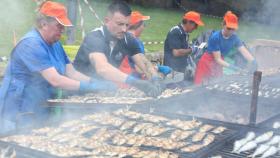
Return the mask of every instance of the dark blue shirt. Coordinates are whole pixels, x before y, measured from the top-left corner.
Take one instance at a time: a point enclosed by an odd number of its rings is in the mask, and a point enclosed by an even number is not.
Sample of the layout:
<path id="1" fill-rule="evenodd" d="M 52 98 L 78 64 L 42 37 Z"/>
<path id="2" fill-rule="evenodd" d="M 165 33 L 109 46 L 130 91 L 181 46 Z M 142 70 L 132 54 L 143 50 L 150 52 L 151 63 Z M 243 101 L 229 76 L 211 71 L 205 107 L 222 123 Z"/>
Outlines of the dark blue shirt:
<path id="1" fill-rule="evenodd" d="M 189 41 L 189 36 L 183 29 L 180 23 L 178 26 L 174 26 L 169 32 L 164 43 L 164 65 L 171 67 L 174 70 L 180 72 L 184 72 L 187 65 L 187 60 L 188 56 L 176 57 L 172 54 L 173 49 L 185 49 L 189 48 L 188 39 Z"/>
<path id="2" fill-rule="evenodd" d="M 138 44 L 136 40 L 131 34 L 127 33 L 125 33 L 125 35 L 123 39 L 114 39 L 114 38 L 109 31 L 105 26 L 101 26 L 103 27 L 98 28 L 87 34 L 87 35 L 81 45 L 76 56 L 73 64 L 77 70 L 89 76 L 93 76 L 96 75 L 96 71 L 92 65 L 89 59 L 89 55 L 92 53 L 98 52 L 99 53 L 103 53 L 106 57 L 109 63 L 115 67 L 118 68 L 126 55 L 131 56 L 135 55 L 141 51 Z M 116 42 L 114 46 L 112 45 L 112 41 Z"/>
<path id="3" fill-rule="evenodd" d="M 140 49 L 140 53 L 145 54 L 144 45 L 142 41 L 138 38 L 135 38 L 138 44 Z M 133 68 L 135 68 L 135 64 L 131 56 L 128 57 L 129 63 L 129 65 Z"/>

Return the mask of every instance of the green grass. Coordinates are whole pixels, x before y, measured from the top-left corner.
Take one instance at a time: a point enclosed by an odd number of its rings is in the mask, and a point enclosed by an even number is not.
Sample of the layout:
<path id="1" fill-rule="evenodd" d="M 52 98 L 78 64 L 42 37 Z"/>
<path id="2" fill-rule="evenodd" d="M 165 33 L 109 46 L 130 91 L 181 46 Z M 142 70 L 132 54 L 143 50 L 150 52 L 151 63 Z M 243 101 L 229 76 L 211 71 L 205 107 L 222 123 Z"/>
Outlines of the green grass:
<path id="1" fill-rule="evenodd" d="M 0 55 L 8 55 L 13 47 L 13 31 L 15 30 L 17 34 L 17 40 L 21 37 L 32 27 L 35 14 L 35 3 L 31 0 L 13 0 L 12 2 L 9 0 L 1 0 L 0 5 L 0 18 L 1 22 L 0 33 Z M 143 7 L 132 5 L 132 9 L 141 11 L 143 14 L 151 16 L 151 19 L 146 22 L 146 28 L 140 38 L 144 41 L 164 41 L 169 30 L 180 22 L 183 14 L 183 10 L 170 10 L 157 8 Z M 246 42 L 250 42 L 255 39 L 260 38 L 278 40 L 280 40 L 280 33 L 276 27 L 245 22 L 241 21 L 238 32 L 240 38 Z M 197 36 L 203 31 L 210 29 L 220 29 L 222 19 L 213 18 L 206 16 L 201 16 L 206 26 L 197 28 L 190 36 L 191 39 Z M 90 31 L 94 28 L 100 26 L 101 24 L 93 15 L 85 4 L 81 2 L 82 6 L 86 32 Z M 106 8 L 111 0 L 89 0 L 90 3 L 102 20 L 104 17 L 106 12 Z M 156 45 L 145 45 L 146 52 L 163 52 L 163 44 L 158 44 Z M 82 41 L 80 23 L 80 18 L 77 19 L 76 41 L 75 45 L 79 45 Z M 76 52 L 72 49 L 69 55 L 73 58 Z M 64 2 L 67 0 L 57 0 L 60 2 Z M 64 43 L 65 36 L 62 40 Z"/>

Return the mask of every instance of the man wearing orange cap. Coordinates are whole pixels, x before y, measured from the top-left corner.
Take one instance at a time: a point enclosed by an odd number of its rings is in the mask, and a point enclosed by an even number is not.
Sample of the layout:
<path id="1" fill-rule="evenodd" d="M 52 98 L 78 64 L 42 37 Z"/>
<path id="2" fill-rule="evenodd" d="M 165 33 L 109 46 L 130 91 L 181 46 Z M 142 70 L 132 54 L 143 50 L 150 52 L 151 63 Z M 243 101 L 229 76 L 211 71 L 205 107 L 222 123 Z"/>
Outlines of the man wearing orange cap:
<path id="1" fill-rule="evenodd" d="M 49 110 L 43 107 L 47 100 L 53 97 L 54 88 L 60 88 L 68 90 L 94 91 L 114 87 L 113 83 L 101 82 L 90 83 L 90 78 L 80 73 L 74 69 L 63 49 L 59 40 L 64 30 L 64 26 L 73 26 L 67 16 L 66 8 L 60 3 L 49 1 L 45 1 L 40 8 L 36 20 L 36 27 L 26 34 L 18 43 L 13 50 L 10 57 L 10 61 L 3 80 L 0 91 L 0 122 L 1 132 L 4 132 L 15 129 L 16 122 L 18 126 L 28 126 L 36 121 L 43 122 L 48 118 Z"/>
<path id="2" fill-rule="evenodd" d="M 96 76 L 120 83 L 125 83 L 138 89 L 144 92 L 148 96 L 156 97 L 162 93 L 163 87 L 159 83 L 159 76 L 156 70 L 150 65 L 145 64 L 145 57 L 141 54 L 141 50 L 137 41 L 132 35 L 127 32 L 131 17 L 131 9 L 125 1 L 114 1 L 108 6 L 107 15 L 104 22 L 106 24 L 89 32 L 82 43 L 76 56 L 74 61 L 74 65 L 76 69 L 82 72 L 91 76 Z M 130 74 L 129 75 L 119 70 L 121 63 L 126 55 L 130 56 L 135 64 L 144 72 L 148 79 L 149 80 L 142 80 L 137 78 Z"/>
<path id="3" fill-rule="evenodd" d="M 229 11 L 224 15 L 224 19 L 222 25 L 222 30 L 214 32 L 209 38 L 208 43 L 207 52 L 205 52 L 199 61 L 197 67 L 195 75 L 194 83 L 198 85 L 204 83 L 208 83 L 209 79 L 221 76 L 222 74 L 223 67 L 227 67 L 231 69 L 237 71 L 242 70 L 237 66 L 230 64 L 223 59 L 230 51 L 232 48 L 236 47 L 243 56 L 248 62 L 250 71 L 253 71 L 257 69 L 257 64 L 254 58 L 246 48 L 241 41 L 235 32 L 238 28 L 238 20 L 237 16 L 230 11 Z"/>
<path id="4" fill-rule="evenodd" d="M 149 20 L 150 18 L 150 16 L 144 16 L 141 12 L 137 11 L 133 11 L 131 14 L 130 25 L 129 23 L 128 32 L 132 35 L 134 36 L 140 48 L 140 52 L 144 55 L 145 53 L 144 46 L 143 42 L 139 39 L 145 27 L 144 21 Z M 139 78 L 146 78 L 145 75 L 145 73 L 141 71 L 141 69 L 136 66 L 131 57 L 127 56 L 123 59 L 123 60 L 119 68 L 122 72 L 129 74 L 131 74 L 136 77 Z M 171 72 L 171 69 L 167 66 L 158 65 L 157 67 L 158 71 L 166 75 Z M 150 65 L 150 67 L 152 67 L 152 63 L 149 61 L 144 57 L 143 56 L 143 60 L 144 60 L 146 65 Z"/>
<path id="5" fill-rule="evenodd" d="M 200 14 L 194 11 L 190 11 L 186 13 L 185 13 L 183 17 L 182 22 L 176 26 L 173 27 L 169 32 L 166 38 L 164 45 L 164 65 L 170 66 L 173 70 L 180 72 L 184 72 L 187 65 L 187 59 L 190 54 L 194 52 L 198 48 L 196 47 L 190 47 L 188 43 L 189 37 L 189 33 L 190 33 L 195 30 L 199 26 L 203 26 L 204 24 L 201 20 Z"/>

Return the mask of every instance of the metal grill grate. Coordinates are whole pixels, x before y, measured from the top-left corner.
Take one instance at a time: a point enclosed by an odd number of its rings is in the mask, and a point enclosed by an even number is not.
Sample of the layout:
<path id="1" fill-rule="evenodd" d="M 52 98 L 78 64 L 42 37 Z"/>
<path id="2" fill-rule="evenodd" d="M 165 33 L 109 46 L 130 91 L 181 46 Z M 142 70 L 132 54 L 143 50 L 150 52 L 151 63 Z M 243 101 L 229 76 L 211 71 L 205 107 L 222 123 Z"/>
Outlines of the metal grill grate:
<path id="1" fill-rule="evenodd" d="M 228 76 L 221 79 L 219 79 L 207 86 L 205 87 L 208 89 L 212 90 L 212 89 L 223 92 L 228 93 L 244 95 L 250 96 L 251 95 L 252 85 L 252 80 L 250 77 L 246 76 L 247 77 L 241 76 L 232 76 L 230 77 Z M 280 97 L 280 86 L 277 86 L 280 77 L 276 75 L 272 76 L 267 76 L 262 79 L 259 90 L 259 97 L 274 99 L 279 99 Z"/>
<path id="2" fill-rule="evenodd" d="M 216 127 L 220 126 L 224 126 L 228 129 L 219 134 L 215 134 L 215 141 L 210 144 L 195 152 L 189 153 L 180 151 L 180 148 L 176 149 L 168 149 L 156 146 L 144 145 L 140 145 L 138 149 L 145 151 L 157 151 L 170 152 L 174 153 L 179 154 L 179 157 L 192 157 L 201 158 L 205 156 L 209 151 L 217 148 L 221 146 L 228 139 L 238 134 L 237 129 L 231 125 L 220 122 L 204 119 L 196 119 L 204 124 L 202 125 L 207 124 L 212 125 Z M 118 116 L 110 112 L 109 115 L 118 118 L 122 119 L 126 121 L 136 121 L 137 124 L 144 123 L 151 123 L 155 126 L 160 126 L 170 129 L 157 136 L 150 136 L 157 138 L 169 138 L 171 133 L 176 129 L 175 126 L 168 125 L 163 121 L 157 124 L 150 121 L 139 119 L 135 119 L 129 118 L 125 116 Z M 169 120 L 175 119 L 179 119 L 183 121 L 189 121 L 193 119 L 192 117 L 183 115 L 178 116 L 173 114 L 163 113 L 144 113 L 144 111 L 134 111 L 142 114 L 140 115 L 148 114 L 152 115 L 165 117 Z M 98 125 L 98 129 L 103 127 L 111 131 L 117 130 L 120 126 L 117 127 L 112 125 L 92 120 L 86 120 L 82 122 L 88 125 Z M 31 153 L 44 154 L 38 157 L 46 157 L 51 156 L 44 152 L 37 151 L 26 147 L 20 147 L 17 145 L 13 145 L 14 148 L 18 150 L 20 149 L 25 150 L 23 151 L 27 153 Z M 83 134 L 84 137 L 89 139 L 99 131 L 97 129 L 93 129 Z M 74 124 L 70 126 L 63 127 L 62 133 L 64 131 L 68 131 L 76 125 Z M 115 145 L 112 141 L 112 136 L 105 142 L 109 145 Z M 132 127 L 124 131 L 125 134 L 132 134 Z M 180 140 L 183 142 L 191 142 L 191 137 L 187 138 L 188 139 Z M 125 144 L 120 146 L 129 147 L 133 147 L 130 145 Z M 201 126 L 191 129 L 197 131 Z M 86 149 L 92 153 L 93 148 L 91 149 Z M 209 130 L 207 134 L 211 133 Z M 138 132 L 136 135 L 140 135 Z M 10 144 L 9 142 L 5 145 Z M 62 128 L 61 126 L 58 128 Z M 196 143 L 202 143 L 201 142 Z M 144 136 L 147 137 L 149 136 Z"/>

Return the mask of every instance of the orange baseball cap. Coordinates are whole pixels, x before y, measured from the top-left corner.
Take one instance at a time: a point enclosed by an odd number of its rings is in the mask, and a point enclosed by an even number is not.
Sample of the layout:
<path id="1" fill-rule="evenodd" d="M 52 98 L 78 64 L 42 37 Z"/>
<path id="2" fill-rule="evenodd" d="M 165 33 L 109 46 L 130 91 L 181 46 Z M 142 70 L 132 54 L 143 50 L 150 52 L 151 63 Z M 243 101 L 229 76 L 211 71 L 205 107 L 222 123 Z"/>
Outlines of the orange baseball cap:
<path id="1" fill-rule="evenodd" d="M 201 26 L 205 25 L 204 24 L 201 19 L 200 14 L 194 11 L 190 11 L 186 13 L 185 13 L 183 17 L 183 19 L 189 20 L 194 22 L 198 25 Z"/>
<path id="2" fill-rule="evenodd" d="M 138 11 L 133 11 L 131 14 L 130 25 L 134 25 L 141 21 L 148 20 L 150 19 L 150 16 L 145 16 L 141 13 Z"/>
<path id="3" fill-rule="evenodd" d="M 228 28 L 237 29 L 238 29 L 238 18 L 235 14 L 230 11 L 227 11 L 225 15 L 224 14 L 224 19 L 225 23 Z"/>
<path id="4" fill-rule="evenodd" d="M 46 1 L 41 7 L 39 11 L 43 14 L 47 16 L 53 17 L 54 18 L 61 24 L 65 26 L 72 26 L 72 24 L 70 20 L 68 19 L 67 14 L 67 10 L 64 5 L 63 5 L 59 3 L 50 1 Z"/>

